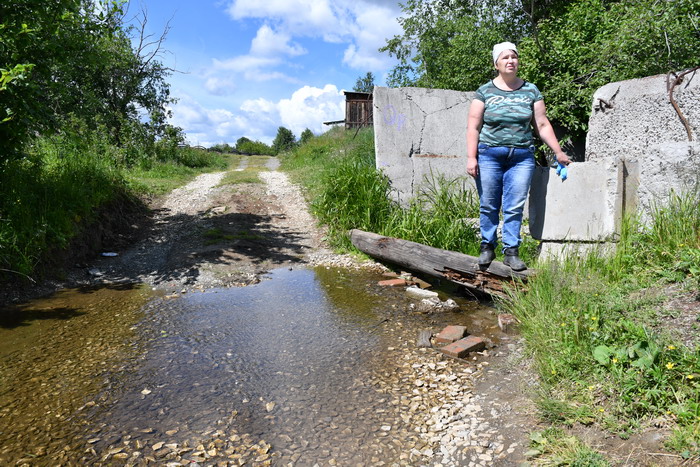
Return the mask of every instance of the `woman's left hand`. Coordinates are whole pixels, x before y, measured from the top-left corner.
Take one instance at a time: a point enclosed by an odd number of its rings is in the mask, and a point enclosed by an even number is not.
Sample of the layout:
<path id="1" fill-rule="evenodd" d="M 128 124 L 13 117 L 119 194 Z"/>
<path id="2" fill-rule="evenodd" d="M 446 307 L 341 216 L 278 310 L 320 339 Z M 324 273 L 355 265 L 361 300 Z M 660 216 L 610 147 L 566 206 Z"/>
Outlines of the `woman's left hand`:
<path id="1" fill-rule="evenodd" d="M 572 162 L 569 158 L 566 153 L 562 152 L 558 154 L 557 153 L 556 158 L 557 162 L 565 166 L 567 166 Z"/>

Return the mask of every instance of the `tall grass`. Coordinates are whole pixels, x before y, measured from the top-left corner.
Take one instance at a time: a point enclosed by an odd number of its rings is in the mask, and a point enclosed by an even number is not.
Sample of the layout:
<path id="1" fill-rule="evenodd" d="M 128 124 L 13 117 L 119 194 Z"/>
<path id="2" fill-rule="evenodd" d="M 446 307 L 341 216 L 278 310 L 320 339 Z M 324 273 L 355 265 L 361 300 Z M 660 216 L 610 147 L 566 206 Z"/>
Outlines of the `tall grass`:
<path id="1" fill-rule="evenodd" d="M 100 139 L 91 140 L 63 135 L 48 139 L 39 139 L 35 143 L 27 157 L 19 160 L 5 160 L 0 169 L 0 261 L 3 268 L 29 275 L 46 249 L 65 247 L 74 234 L 79 223 L 90 222 L 93 209 L 125 191 L 125 183 L 120 171 L 111 164 L 107 148 Z"/>

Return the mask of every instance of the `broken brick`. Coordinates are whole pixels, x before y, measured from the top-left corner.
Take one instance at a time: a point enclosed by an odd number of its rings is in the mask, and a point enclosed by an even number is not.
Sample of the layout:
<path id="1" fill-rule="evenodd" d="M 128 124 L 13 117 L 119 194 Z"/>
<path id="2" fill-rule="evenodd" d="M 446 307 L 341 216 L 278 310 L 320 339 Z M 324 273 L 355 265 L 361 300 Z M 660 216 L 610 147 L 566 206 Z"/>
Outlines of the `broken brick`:
<path id="1" fill-rule="evenodd" d="M 436 337 L 436 343 L 442 343 L 449 344 L 458 340 L 464 337 L 466 333 L 466 326 L 451 325 L 444 328 Z"/>
<path id="2" fill-rule="evenodd" d="M 479 351 L 485 349 L 485 342 L 480 338 L 476 336 L 469 336 L 440 348 L 441 352 L 448 356 L 456 358 L 463 358 L 471 352 Z"/>

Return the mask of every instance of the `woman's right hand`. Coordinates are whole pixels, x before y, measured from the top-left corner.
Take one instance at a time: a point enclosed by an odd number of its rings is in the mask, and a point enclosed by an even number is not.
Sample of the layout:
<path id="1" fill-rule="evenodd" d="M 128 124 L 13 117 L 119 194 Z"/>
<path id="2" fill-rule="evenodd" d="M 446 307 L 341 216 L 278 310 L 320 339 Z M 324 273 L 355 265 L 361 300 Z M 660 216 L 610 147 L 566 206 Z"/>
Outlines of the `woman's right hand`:
<path id="1" fill-rule="evenodd" d="M 478 161 L 476 157 L 470 157 L 468 158 L 467 167 L 467 173 L 471 176 L 475 178 L 478 174 Z"/>

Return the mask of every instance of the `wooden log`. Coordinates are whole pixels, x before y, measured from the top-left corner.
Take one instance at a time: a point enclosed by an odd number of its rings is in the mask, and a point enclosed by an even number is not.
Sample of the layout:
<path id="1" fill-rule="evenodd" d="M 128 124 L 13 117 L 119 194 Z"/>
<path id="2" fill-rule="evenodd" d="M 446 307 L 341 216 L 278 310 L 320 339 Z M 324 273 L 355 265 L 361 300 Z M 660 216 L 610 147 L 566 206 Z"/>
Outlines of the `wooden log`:
<path id="1" fill-rule="evenodd" d="M 444 250 L 417 243 L 395 238 L 382 236 L 374 233 L 353 229 L 350 233 L 350 239 L 354 246 L 372 257 L 410 269 L 445 279 L 457 284 L 466 286 L 493 295 L 503 295 L 505 283 L 513 283 L 517 280 L 525 282 L 529 276 L 535 273 L 531 270 L 517 272 L 500 262 L 494 260 L 486 270 L 481 270 L 478 265 L 478 258 L 456 252 Z"/>

